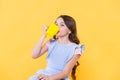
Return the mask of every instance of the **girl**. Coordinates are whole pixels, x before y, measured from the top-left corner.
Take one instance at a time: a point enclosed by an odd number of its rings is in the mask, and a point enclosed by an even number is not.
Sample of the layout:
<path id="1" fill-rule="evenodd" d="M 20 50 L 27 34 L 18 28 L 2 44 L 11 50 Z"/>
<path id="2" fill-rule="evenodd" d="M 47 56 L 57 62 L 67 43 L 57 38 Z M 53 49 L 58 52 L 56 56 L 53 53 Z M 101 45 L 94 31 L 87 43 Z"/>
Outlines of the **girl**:
<path id="1" fill-rule="evenodd" d="M 77 66 L 79 65 L 78 60 L 80 57 L 84 49 L 84 45 L 77 45 L 80 43 L 78 37 L 77 39 L 76 25 L 75 20 L 71 17 L 67 15 L 62 15 L 58 17 L 55 23 L 59 28 L 59 32 L 54 36 L 54 39 L 48 39 L 50 40 L 46 41 L 44 45 L 42 45 L 43 42 L 46 37 L 46 33 L 47 27 L 44 27 L 43 30 L 43 34 L 40 40 L 36 46 L 34 48 L 32 54 L 32 58 L 36 59 L 37 58 L 44 54 L 44 53 L 48 51 L 47 58 L 46 56 L 47 62 L 47 67 L 44 69 L 39 70 L 36 74 L 31 77 L 30 80 L 69 80 L 69 78 L 68 76 L 72 69 L 72 78 L 75 80 L 76 80 L 75 71 Z"/>

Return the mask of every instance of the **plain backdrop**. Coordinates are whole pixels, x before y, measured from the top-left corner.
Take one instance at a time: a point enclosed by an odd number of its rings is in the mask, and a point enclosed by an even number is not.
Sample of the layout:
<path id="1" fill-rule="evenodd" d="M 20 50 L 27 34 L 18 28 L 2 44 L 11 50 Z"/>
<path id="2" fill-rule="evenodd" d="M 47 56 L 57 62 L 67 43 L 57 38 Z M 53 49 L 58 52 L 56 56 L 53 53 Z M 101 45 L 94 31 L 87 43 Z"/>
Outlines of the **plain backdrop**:
<path id="1" fill-rule="evenodd" d="M 39 58 L 35 60 L 31 58 L 31 54 L 32 50 L 35 45 L 39 40 L 42 35 L 42 27 L 45 25 L 49 25 L 53 23 L 55 23 L 54 22 L 58 16 L 64 14 L 72 16 L 76 21 L 77 25 L 78 36 L 81 42 L 81 44 L 85 44 L 85 48 L 86 48 L 84 52 L 79 60 L 80 65 L 77 69 L 77 80 L 120 80 L 120 4 L 119 6 L 120 2 L 119 0 L 0 0 L 0 80 L 28 80 L 28 78 L 34 74 L 40 69 L 45 68 L 46 64 L 46 55 L 47 53 L 40 58 Z"/>

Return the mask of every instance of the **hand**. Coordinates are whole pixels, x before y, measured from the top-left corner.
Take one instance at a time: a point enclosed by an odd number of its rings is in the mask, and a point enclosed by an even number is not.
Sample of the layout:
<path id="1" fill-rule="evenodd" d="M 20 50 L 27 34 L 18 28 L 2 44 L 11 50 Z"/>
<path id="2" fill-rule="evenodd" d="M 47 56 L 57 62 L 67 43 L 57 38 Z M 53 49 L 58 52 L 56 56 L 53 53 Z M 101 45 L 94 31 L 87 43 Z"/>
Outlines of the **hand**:
<path id="1" fill-rule="evenodd" d="M 43 26 L 42 33 L 43 31 L 43 35 L 46 35 L 46 32 L 48 28 L 48 26 Z"/>
<path id="2" fill-rule="evenodd" d="M 39 80 L 50 80 L 48 75 L 42 74 L 41 74 L 36 78 Z"/>

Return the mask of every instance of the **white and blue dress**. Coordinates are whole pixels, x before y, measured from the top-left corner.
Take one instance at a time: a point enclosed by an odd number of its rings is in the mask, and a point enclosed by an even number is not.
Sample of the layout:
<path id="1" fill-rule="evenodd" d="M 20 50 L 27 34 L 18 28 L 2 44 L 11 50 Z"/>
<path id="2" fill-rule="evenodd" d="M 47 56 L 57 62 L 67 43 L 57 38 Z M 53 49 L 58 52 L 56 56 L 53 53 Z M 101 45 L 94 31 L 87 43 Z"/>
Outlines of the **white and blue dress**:
<path id="1" fill-rule="evenodd" d="M 81 54 L 84 50 L 84 45 L 80 45 L 79 43 L 79 45 L 74 43 L 68 44 L 61 44 L 56 40 L 52 40 L 49 46 L 47 57 L 46 56 L 47 62 L 47 67 L 44 69 L 39 70 L 36 74 L 30 77 L 29 80 L 37 80 L 37 76 L 40 74 L 51 75 L 59 73 L 63 70 L 68 61 L 72 58 L 74 54 L 78 54 L 78 52 L 81 56 Z M 64 80 L 69 80 L 69 79 L 68 75 Z"/>

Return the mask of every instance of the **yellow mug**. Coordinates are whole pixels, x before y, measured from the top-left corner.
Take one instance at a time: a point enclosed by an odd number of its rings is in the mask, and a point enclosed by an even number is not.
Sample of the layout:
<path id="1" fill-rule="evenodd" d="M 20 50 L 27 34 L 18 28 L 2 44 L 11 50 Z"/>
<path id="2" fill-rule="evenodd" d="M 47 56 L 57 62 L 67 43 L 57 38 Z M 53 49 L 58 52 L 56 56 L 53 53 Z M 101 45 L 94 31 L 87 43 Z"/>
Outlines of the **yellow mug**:
<path id="1" fill-rule="evenodd" d="M 53 38 L 55 34 L 59 31 L 59 27 L 55 24 L 51 24 L 48 28 L 46 32 L 47 37 L 49 38 Z"/>

